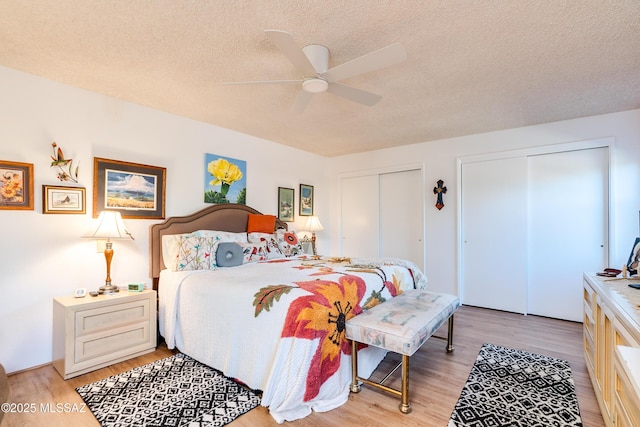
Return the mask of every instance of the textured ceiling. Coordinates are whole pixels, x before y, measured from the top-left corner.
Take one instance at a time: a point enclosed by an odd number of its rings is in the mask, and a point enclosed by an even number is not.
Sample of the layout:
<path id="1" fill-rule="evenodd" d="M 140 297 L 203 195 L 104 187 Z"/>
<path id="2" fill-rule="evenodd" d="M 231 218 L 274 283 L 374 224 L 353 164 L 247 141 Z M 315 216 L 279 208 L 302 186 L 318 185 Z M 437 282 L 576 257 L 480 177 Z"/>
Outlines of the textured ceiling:
<path id="1" fill-rule="evenodd" d="M 285 0 L 135 1 L 125 0 L 0 0 L 0 65 L 175 114 L 206 122 L 327 156 L 331 156 L 625 110 L 640 108 L 640 0 L 438 0 L 428 1 L 337 0 L 319 1 Z M 292 111 L 300 85 L 225 86 L 222 82 L 300 78 L 294 67 L 263 33 L 267 28 L 289 31 L 301 47 L 319 43 L 330 48 L 330 68 L 398 41 L 406 48 L 408 58 L 405 62 L 345 80 L 345 84 L 384 96 L 381 101 L 369 108 L 328 93 L 315 94 L 302 115 Z"/>

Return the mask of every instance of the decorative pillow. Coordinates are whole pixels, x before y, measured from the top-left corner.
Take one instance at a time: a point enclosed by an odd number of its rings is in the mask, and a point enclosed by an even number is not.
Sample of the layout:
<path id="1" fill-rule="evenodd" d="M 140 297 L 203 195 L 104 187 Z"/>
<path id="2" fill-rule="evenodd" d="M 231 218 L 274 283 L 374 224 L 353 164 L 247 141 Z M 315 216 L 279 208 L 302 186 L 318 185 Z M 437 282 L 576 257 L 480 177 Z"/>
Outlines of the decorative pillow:
<path id="1" fill-rule="evenodd" d="M 273 233 L 275 227 L 276 217 L 272 215 L 250 214 L 248 216 L 247 233 L 257 232 L 262 233 Z"/>
<path id="2" fill-rule="evenodd" d="M 218 244 L 218 239 L 207 237 L 185 236 L 180 238 L 180 244 L 175 266 L 175 271 L 192 270 L 196 270 L 215 269 L 217 266 L 215 262 L 215 258 L 216 248 Z"/>
<path id="3" fill-rule="evenodd" d="M 287 231 L 283 229 L 279 229 L 275 232 L 278 245 L 282 253 L 287 257 L 295 256 L 304 254 L 303 248 L 296 235 L 295 230 Z"/>
<path id="4" fill-rule="evenodd" d="M 222 242 L 218 244 L 216 252 L 216 262 L 218 267 L 230 267 L 237 266 L 242 264 L 244 259 L 242 246 L 235 242 Z"/>
<path id="5" fill-rule="evenodd" d="M 275 259 L 284 257 L 284 256 L 279 247 L 274 233 L 263 233 L 253 232 L 247 234 L 249 243 L 255 243 L 266 242 L 267 259 Z"/>
<path id="6" fill-rule="evenodd" d="M 266 245 L 265 241 L 258 243 L 244 243 L 240 244 L 243 250 L 243 263 L 247 263 L 267 260 Z"/>
<path id="7" fill-rule="evenodd" d="M 162 248 L 162 257 L 165 267 L 173 271 L 177 270 L 176 269 L 176 262 L 180 248 L 180 244 L 181 238 L 186 237 L 191 235 L 191 233 L 181 234 L 163 235 L 161 240 Z"/>

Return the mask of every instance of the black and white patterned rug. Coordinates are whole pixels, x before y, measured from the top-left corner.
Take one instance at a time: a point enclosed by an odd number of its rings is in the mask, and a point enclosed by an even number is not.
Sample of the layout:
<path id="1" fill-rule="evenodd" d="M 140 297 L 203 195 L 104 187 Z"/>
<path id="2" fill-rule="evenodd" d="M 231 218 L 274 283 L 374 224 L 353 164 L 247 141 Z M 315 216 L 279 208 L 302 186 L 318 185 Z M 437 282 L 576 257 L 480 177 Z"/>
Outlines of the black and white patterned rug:
<path id="1" fill-rule="evenodd" d="M 577 398 L 569 364 L 566 360 L 490 344 L 483 344 L 472 370 L 449 420 L 448 427 L 534 427 L 565 426 L 577 427 L 582 425 Z"/>
<path id="2" fill-rule="evenodd" d="M 258 395 L 223 375 L 217 370 L 210 368 L 183 354 L 175 355 L 81 387 L 76 389 L 101 425 L 105 427 L 146 426 L 180 426 L 197 427 L 224 426 L 238 417 L 259 405 L 261 399 Z"/>

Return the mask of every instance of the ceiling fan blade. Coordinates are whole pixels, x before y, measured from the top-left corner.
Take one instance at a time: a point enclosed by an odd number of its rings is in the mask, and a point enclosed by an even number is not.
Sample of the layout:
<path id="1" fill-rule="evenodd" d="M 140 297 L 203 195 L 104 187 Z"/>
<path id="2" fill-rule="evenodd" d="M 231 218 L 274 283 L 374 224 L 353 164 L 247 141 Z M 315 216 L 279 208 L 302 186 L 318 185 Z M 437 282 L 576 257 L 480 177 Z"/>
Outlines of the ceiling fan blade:
<path id="1" fill-rule="evenodd" d="M 254 81 L 250 81 L 228 82 L 224 82 L 221 84 L 226 85 L 235 85 L 258 84 L 288 84 L 295 83 L 299 84 L 304 81 L 301 79 L 297 80 L 272 80 Z"/>
<path id="2" fill-rule="evenodd" d="M 339 96 L 364 105 L 372 106 L 378 102 L 382 97 L 382 96 L 369 92 L 365 91 L 341 84 L 337 83 L 331 83 L 328 87 L 327 91 Z"/>
<path id="3" fill-rule="evenodd" d="M 313 95 L 314 94 L 304 91 L 300 91 L 299 95 L 297 97 L 294 105 L 293 110 L 295 113 L 299 114 L 303 112 L 310 101 Z"/>
<path id="4" fill-rule="evenodd" d="M 321 76 L 329 82 L 333 82 L 343 80 L 353 76 L 373 71 L 405 61 L 407 57 L 405 48 L 399 43 L 396 43 L 369 53 L 337 66 L 329 70 Z"/>
<path id="5" fill-rule="evenodd" d="M 276 30 L 265 30 L 265 33 L 272 43 L 277 46 L 304 77 L 316 76 L 317 72 L 307 57 L 302 50 L 296 43 L 292 36 L 287 32 Z"/>

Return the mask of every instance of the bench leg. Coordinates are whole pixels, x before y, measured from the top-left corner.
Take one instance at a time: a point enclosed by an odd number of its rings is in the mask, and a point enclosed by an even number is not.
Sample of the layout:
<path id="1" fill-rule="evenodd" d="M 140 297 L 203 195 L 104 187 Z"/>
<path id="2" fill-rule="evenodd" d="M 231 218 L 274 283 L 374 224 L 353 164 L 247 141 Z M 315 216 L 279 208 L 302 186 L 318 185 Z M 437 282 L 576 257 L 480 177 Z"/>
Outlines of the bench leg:
<path id="1" fill-rule="evenodd" d="M 400 411 L 405 414 L 411 413 L 411 406 L 409 400 L 409 356 L 402 354 L 402 374 L 401 397 L 401 403 L 399 406 Z"/>
<path id="2" fill-rule="evenodd" d="M 452 313 L 448 320 L 448 327 L 447 344 L 446 351 L 449 352 L 454 352 L 453 339 L 454 315 Z"/>
<path id="3" fill-rule="evenodd" d="M 358 343 L 354 340 L 351 341 L 352 347 L 351 361 L 352 367 L 352 379 L 350 389 L 351 392 L 356 393 L 360 392 L 360 386 L 357 375 L 358 369 L 358 363 L 357 358 L 358 348 L 357 350 Z"/>

